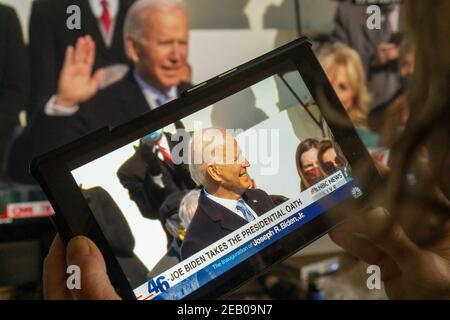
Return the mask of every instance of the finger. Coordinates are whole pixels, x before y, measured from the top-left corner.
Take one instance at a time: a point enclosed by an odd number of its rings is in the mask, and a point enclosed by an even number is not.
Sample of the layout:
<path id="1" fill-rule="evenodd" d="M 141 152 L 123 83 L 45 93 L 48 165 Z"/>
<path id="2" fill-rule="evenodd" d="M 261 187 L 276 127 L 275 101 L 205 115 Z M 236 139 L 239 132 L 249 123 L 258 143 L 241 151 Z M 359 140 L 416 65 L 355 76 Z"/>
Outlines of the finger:
<path id="1" fill-rule="evenodd" d="M 400 277 L 399 277 L 387 280 L 383 280 L 384 282 L 384 288 L 387 295 L 389 299 L 394 300 L 398 300 L 402 299 L 404 300 L 407 295 L 403 281 L 404 280 Z"/>
<path id="2" fill-rule="evenodd" d="M 59 236 L 57 235 L 54 239 L 44 263 L 43 277 L 44 289 L 44 298 L 50 300 L 57 300 L 55 299 L 65 300 L 73 298 L 70 292 L 67 288 L 66 281 L 66 255 L 64 245 Z"/>
<path id="3" fill-rule="evenodd" d="M 95 43 L 90 36 L 87 36 L 88 46 L 88 50 L 86 60 L 86 62 L 91 71 L 92 70 L 95 60 Z"/>
<path id="4" fill-rule="evenodd" d="M 90 88 L 92 92 L 96 92 L 98 90 L 100 83 L 102 80 L 104 76 L 104 70 L 102 69 L 98 69 L 93 75 L 90 81 Z"/>
<path id="5" fill-rule="evenodd" d="M 107 274 L 106 267 L 103 257 L 96 245 L 92 241 L 85 237 L 77 236 L 70 241 L 67 248 L 67 265 L 77 265 L 81 271 L 81 288 L 73 290 L 73 294 L 79 299 L 86 300 L 101 300 L 120 299 L 110 282 Z"/>
<path id="6" fill-rule="evenodd" d="M 350 221 L 352 222 L 355 234 L 368 240 L 387 254 L 394 260 L 401 269 L 418 256 L 420 249 L 411 241 L 402 228 L 392 217 L 386 209 L 382 208 L 378 208 L 357 216 Z"/>
<path id="7" fill-rule="evenodd" d="M 80 63 L 84 62 L 85 56 L 85 41 L 84 37 L 81 37 L 77 39 L 77 40 L 75 48 L 74 61 L 76 63 Z"/>
<path id="8" fill-rule="evenodd" d="M 379 261 L 378 261 L 374 264 L 379 266 L 381 271 L 381 279 L 383 282 L 392 280 L 399 277 L 401 274 L 400 270 L 398 266 L 394 260 L 388 255 L 384 254 Z"/>
<path id="9" fill-rule="evenodd" d="M 81 58 L 83 63 L 88 63 L 91 47 L 92 43 L 91 45 L 92 40 L 91 40 L 90 36 L 86 36 L 84 37 L 83 38 L 83 44 L 81 50 Z"/>
<path id="10" fill-rule="evenodd" d="M 346 251 L 351 255 L 359 258 L 369 264 L 377 264 L 383 256 L 383 252 L 378 248 L 367 240 L 357 236 L 352 233 L 353 231 L 351 225 L 347 221 L 345 223 L 330 231 L 329 235 L 332 240 Z"/>
<path id="11" fill-rule="evenodd" d="M 68 46 L 66 49 L 64 59 L 63 65 L 63 69 L 67 68 L 69 66 L 73 63 L 74 57 L 74 49 L 72 46 Z"/>
<path id="12" fill-rule="evenodd" d="M 359 258 L 371 265 L 376 265 L 380 267 L 383 282 L 384 281 L 389 280 L 398 276 L 400 272 L 397 265 L 392 258 L 384 253 L 384 252 L 369 241 L 352 233 L 351 225 L 343 223 L 344 224 L 332 230 L 329 235 L 334 242 L 345 250 L 351 255 Z"/>

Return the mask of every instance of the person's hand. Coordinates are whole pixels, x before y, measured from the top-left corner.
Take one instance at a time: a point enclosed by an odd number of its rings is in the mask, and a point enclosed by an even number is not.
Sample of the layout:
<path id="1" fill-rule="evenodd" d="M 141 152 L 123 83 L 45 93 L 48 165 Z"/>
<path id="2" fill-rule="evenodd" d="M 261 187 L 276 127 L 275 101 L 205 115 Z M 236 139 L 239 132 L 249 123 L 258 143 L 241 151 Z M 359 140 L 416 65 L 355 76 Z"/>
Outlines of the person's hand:
<path id="1" fill-rule="evenodd" d="M 389 43 L 383 42 L 378 45 L 378 46 L 376 54 L 376 58 L 378 65 L 382 66 L 386 64 L 391 61 L 399 59 L 400 55 L 400 51 L 399 47 L 395 44 L 393 43 Z"/>
<path id="2" fill-rule="evenodd" d="M 115 291 L 108 277 L 104 260 L 102 254 L 94 243 L 86 237 L 78 236 L 72 239 L 69 243 L 66 249 L 59 236 L 56 236 L 51 246 L 49 253 L 44 262 L 44 298 L 51 300 L 72 300 L 76 299 L 89 300 L 115 300 L 120 298 Z M 79 266 L 81 273 L 81 288 L 77 289 L 69 290 L 66 283 L 67 279 L 66 269 L 70 265 L 74 265 Z"/>
<path id="3" fill-rule="evenodd" d="M 444 233 L 438 240 L 425 246 L 420 247 L 413 242 L 402 227 L 392 216 L 388 211 L 382 208 L 378 208 L 369 212 L 354 216 L 348 220 L 342 225 L 331 231 L 329 235 L 334 242 L 343 248 L 349 253 L 372 265 L 379 265 L 381 272 L 381 279 L 384 283 L 385 290 L 388 297 L 392 299 L 450 299 L 450 218 L 447 222 Z"/>
<path id="4" fill-rule="evenodd" d="M 101 80 L 103 76 L 103 72 L 101 69 L 92 74 L 93 65 L 95 60 L 95 44 L 90 36 L 86 36 L 78 38 L 75 48 L 71 46 L 67 47 L 64 60 L 64 64 L 59 77 L 58 86 L 55 103 L 60 106 L 71 108 L 72 107 L 91 98 L 97 91 Z"/>

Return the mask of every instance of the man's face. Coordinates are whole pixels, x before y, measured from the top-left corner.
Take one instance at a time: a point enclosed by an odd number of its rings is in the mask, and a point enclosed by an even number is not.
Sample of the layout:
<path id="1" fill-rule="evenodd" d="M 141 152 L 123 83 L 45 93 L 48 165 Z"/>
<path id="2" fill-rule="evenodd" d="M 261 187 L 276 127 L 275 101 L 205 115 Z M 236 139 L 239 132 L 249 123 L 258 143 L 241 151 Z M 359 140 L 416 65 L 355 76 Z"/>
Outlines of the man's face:
<path id="1" fill-rule="evenodd" d="M 183 73 L 187 65 L 189 28 L 187 14 L 181 9 L 164 10 L 148 11 L 145 17 L 146 23 L 142 39 L 134 39 L 135 46 L 138 59 L 136 62 L 136 68 L 140 76 L 147 82 L 162 91 L 168 90 L 171 87 L 180 83 Z"/>
<path id="2" fill-rule="evenodd" d="M 252 180 L 247 172 L 247 168 L 251 165 L 249 163 L 242 154 L 240 149 L 235 139 L 233 138 L 227 139 L 226 147 L 224 147 L 224 158 L 227 159 L 226 163 L 217 165 L 218 170 L 221 180 L 220 182 L 223 188 L 231 191 L 237 194 L 241 195 L 252 186 Z"/>

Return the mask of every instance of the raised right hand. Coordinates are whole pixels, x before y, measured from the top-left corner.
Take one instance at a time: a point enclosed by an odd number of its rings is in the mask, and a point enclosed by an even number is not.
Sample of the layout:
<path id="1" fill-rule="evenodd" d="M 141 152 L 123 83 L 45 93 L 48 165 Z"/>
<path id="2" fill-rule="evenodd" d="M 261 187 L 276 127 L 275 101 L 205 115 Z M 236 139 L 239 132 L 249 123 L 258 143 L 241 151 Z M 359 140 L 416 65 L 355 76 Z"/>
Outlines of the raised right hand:
<path id="1" fill-rule="evenodd" d="M 67 47 L 63 67 L 61 71 L 58 83 L 58 89 L 55 102 L 57 105 L 70 108 L 91 98 L 98 91 L 99 83 L 103 75 L 103 70 L 99 69 L 92 75 L 92 71 L 95 58 L 95 44 L 89 35 L 78 38 L 75 48 L 71 46 Z"/>

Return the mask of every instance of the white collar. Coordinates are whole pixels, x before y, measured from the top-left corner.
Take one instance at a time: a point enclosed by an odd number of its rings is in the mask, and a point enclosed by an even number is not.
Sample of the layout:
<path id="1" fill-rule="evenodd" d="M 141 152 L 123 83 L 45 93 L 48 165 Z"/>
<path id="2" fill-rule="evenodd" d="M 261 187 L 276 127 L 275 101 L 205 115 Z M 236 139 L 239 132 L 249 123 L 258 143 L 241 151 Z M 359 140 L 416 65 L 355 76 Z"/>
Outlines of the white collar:
<path id="1" fill-rule="evenodd" d="M 233 212 L 235 213 L 245 220 L 246 220 L 243 215 L 236 207 L 239 199 L 227 199 L 218 197 L 210 194 L 204 189 L 203 190 L 203 191 L 208 198 L 213 201 Z M 255 212 L 244 201 L 244 203 L 247 208 L 256 220 L 257 216 Z"/>
<path id="2" fill-rule="evenodd" d="M 89 0 L 89 3 L 92 11 L 95 17 L 98 19 L 102 16 L 103 10 L 103 8 L 101 4 L 101 0 Z M 117 15 L 119 11 L 119 0 L 107 0 L 108 2 L 108 6 L 110 15 L 113 20 Z"/>
<path id="3" fill-rule="evenodd" d="M 157 102 L 158 98 L 166 103 L 177 98 L 177 87 L 173 86 L 168 90 L 166 92 L 162 92 L 144 81 L 139 75 L 136 70 L 133 70 L 133 75 L 136 81 L 144 95 L 145 98 L 151 109 L 155 109 L 161 105 Z"/>
<path id="4" fill-rule="evenodd" d="M 395 5 L 394 9 L 389 13 L 388 18 L 393 32 L 398 32 L 399 30 L 400 11 L 400 5 Z"/>
<path id="5" fill-rule="evenodd" d="M 163 131 L 161 138 L 161 139 L 158 144 L 155 144 L 153 148 L 153 152 L 157 151 L 158 147 L 159 146 L 165 149 L 166 151 L 171 152 L 167 137 L 166 136 L 166 135 Z M 158 158 L 163 161 L 164 161 L 164 156 L 158 150 Z"/>

